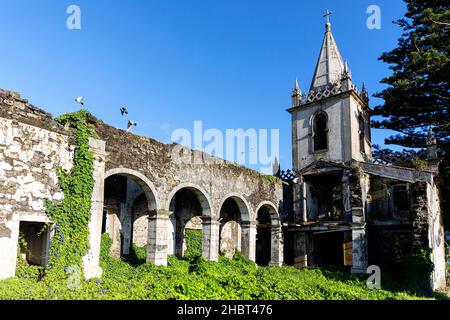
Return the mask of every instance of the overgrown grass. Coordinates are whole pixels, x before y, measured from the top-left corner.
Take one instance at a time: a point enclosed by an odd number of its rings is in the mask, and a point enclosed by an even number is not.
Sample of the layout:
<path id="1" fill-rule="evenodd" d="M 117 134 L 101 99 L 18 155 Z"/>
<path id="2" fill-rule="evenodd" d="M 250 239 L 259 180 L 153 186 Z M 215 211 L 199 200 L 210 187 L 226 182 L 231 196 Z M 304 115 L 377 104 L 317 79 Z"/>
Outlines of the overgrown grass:
<path id="1" fill-rule="evenodd" d="M 191 234 L 190 243 L 196 244 L 196 248 L 189 248 L 190 252 L 189 258 L 180 260 L 169 256 L 168 267 L 158 267 L 145 263 L 145 248 L 134 248 L 132 256 L 136 259 L 131 263 L 109 257 L 108 252 L 112 241 L 105 234 L 102 239 L 101 263 L 104 273 L 102 278 L 81 282 L 77 290 L 68 289 L 67 281 L 46 281 L 45 275 L 39 282 L 35 272 L 30 272 L 31 276 L 19 272 L 18 277 L 0 282 L 0 298 L 7 299 L 136 299 L 162 300 L 175 299 L 214 300 L 218 299 L 233 300 L 264 300 L 268 299 L 283 300 L 316 300 L 331 299 L 335 300 L 398 299 L 421 299 L 426 297 L 394 290 L 369 290 L 365 283 L 366 277 L 352 275 L 340 270 L 306 269 L 297 269 L 293 267 L 273 267 L 261 268 L 238 253 L 234 259 L 221 258 L 218 263 L 205 261 L 198 254 L 200 249 L 196 236 Z"/>

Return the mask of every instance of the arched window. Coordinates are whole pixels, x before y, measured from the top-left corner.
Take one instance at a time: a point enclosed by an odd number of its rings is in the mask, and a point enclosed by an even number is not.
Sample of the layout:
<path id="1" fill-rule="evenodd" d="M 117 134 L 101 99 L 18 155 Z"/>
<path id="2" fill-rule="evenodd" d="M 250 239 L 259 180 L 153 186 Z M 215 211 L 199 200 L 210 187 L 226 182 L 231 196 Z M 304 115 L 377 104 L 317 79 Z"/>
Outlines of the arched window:
<path id="1" fill-rule="evenodd" d="M 364 154 L 365 154 L 365 122 L 364 117 L 360 114 L 358 118 L 359 126 L 359 134 L 360 148 L 360 152 Z"/>
<path id="2" fill-rule="evenodd" d="M 328 149 L 328 126 L 327 121 L 328 123 L 327 115 L 324 113 L 318 113 L 318 114 L 314 116 L 313 125 L 313 132 L 314 150 L 315 152 L 320 151 L 322 151 Z"/>

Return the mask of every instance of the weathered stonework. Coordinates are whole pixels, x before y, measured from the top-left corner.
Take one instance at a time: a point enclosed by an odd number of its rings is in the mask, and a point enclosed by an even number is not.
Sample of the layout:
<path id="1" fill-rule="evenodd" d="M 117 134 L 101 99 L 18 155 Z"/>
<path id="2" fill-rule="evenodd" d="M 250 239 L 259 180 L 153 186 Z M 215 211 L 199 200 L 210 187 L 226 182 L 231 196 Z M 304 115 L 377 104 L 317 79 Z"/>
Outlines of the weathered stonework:
<path id="1" fill-rule="evenodd" d="M 294 243 L 287 255 L 287 259 L 299 267 L 329 265 L 350 266 L 353 273 L 366 273 L 369 264 L 379 265 L 385 270 L 392 268 L 419 246 L 426 246 L 432 250 L 431 258 L 434 268 L 430 281 L 433 289 L 445 286 L 445 264 L 442 213 L 440 209 L 435 152 L 429 148 L 429 153 L 434 155 L 426 170 L 374 164 L 372 158 L 369 98 L 364 86 L 360 93 L 353 83 L 350 68 L 343 62 L 328 23 L 309 94 L 302 94 L 297 81 L 292 92 L 292 106 L 288 111 L 292 117 L 292 151 L 295 176 L 292 180 L 294 214 L 283 230 Z"/>
<path id="2" fill-rule="evenodd" d="M 111 234 L 113 242 L 110 254 L 117 257 L 128 254 L 132 242 L 140 246 L 147 245 L 147 261 L 159 265 L 167 265 L 167 254 L 183 254 L 183 240 L 180 248 L 172 234 L 184 234 L 184 224 L 193 216 L 201 223 L 203 252 L 205 258 L 214 261 L 218 261 L 220 238 L 220 220 L 222 207 L 227 199 L 232 199 L 236 205 L 237 222 L 242 230 L 242 252 L 251 259 L 255 261 L 255 245 L 257 210 L 263 203 L 274 211 L 276 224 L 280 226 L 278 211 L 282 208 L 283 191 L 281 181 L 275 181 L 249 169 L 208 156 L 200 152 L 184 151 L 191 152 L 193 156 L 208 161 L 200 163 L 186 163 L 178 161 L 173 155 L 178 145 L 167 145 L 149 138 L 140 137 L 107 125 L 91 116 L 90 121 L 99 137 L 90 141 L 90 148 L 94 156 L 94 186 L 89 234 L 90 250 L 83 260 L 86 278 L 100 277 L 102 272 L 99 266 L 99 254 L 102 229 Z M 50 115 L 30 104 L 16 93 L 0 90 L 0 264 L 0 278 L 6 278 L 14 275 L 20 220 L 49 222 L 44 209 L 44 199 L 58 201 L 63 198 L 56 174 L 57 168 L 71 169 L 74 150 L 72 131 L 55 123 Z M 201 205 L 179 220 L 173 220 L 174 215 L 180 216 L 180 212 L 172 212 L 175 197 L 183 190 L 190 191 Z M 125 177 L 128 186 L 122 200 L 105 203 L 105 180 L 116 176 Z M 274 233 L 273 248 L 276 263 L 280 264 L 279 256 L 282 251 L 281 230 L 276 228 Z M 140 206 L 135 200 L 144 199 Z"/>
<path id="3" fill-rule="evenodd" d="M 71 143 L 70 135 L 52 121 L 46 113 L 32 106 L 25 100 L 20 99 L 18 94 L 4 91 L 0 91 L 0 265 L 0 279 L 14 275 L 16 261 L 18 234 L 21 221 L 38 222 L 49 222 L 44 212 L 44 199 L 59 201 L 63 199 L 63 195 L 59 188 L 55 169 L 59 167 L 69 170 L 72 166 L 74 147 Z"/>

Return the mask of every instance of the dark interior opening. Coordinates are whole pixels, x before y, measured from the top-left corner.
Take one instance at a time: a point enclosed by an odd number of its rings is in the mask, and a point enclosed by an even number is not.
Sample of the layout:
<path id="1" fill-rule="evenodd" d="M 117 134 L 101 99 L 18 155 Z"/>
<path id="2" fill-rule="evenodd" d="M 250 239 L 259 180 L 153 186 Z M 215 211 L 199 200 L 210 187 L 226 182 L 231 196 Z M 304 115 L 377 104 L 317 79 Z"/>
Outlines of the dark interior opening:
<path id="1" fill-rule="evenodd" d="M 316 233 L 313 235 L 314 247 L 314 265 L 321 267 L 344 266 L 344 232 L 329 232 L 325 233 Z"/>
<path id="2" fill-rule="evenodd" d="M 358 122 L 359 120 L 359 132 L 360 152 L 364 154 L 365 154 L 365 121 L 362 115 L 359 115 Z"/>
<path id="3" fill-rule="evenodd" d="M 314 151 L 320 151 L 328 149 L 328 137 L 327 122 L 327 118 L 325 114 L 321 113 L 318 113 L 314 118 Z"/>
<path id="4" fill-rule="evenodd" d="M 391 271 L 397 271 L 398 267 L 406 257 L 407 255 L 411 253 L 412 247 L 412 231 L 410 226 L 369 226 L 368 235 L 368 247 L 369 265 L 378 265 L 382 270 Z"/>
<path id="5" fill-rule="evenodd" d="M 137 200 L 142 200 L 146 203 L 142 207 L 148 209 L 147 197 L 142 188 L 135 179 L 127 176 L 117 175 L 113 175 L 105 179 L 104 194 L 104 209 L 102 219 L 102 233 L 111 232 L 110 236 L 113 242 L 110 251 L 110 255 L 116 258 L 128 258 L 133 254 L 134 220 L 138 214 L 146 214 L 146 210 L 139 211 L 137 215 L 133 210 Z"/>
<path id="6" fill-rule="evenodd" d="M 305 180 L 308 184 L 309 187 L 311 200 L 308 204 L 308 220 L 331 221 L 339 221 L 344 220 L 344 212 L 342 188 L 342 175 L 341 171 L 336 173 L 331 173 L 326 175 L 308 176 Z"/>
<path id="7" fill-rule="evenodd" d="M 31 265 L 46 266 L 47 257 L 48 229 L 47 225 L 43 223 L 21 221 L 19 229 L 19 249 L 21 257 L 29 264 Z"/>
<path id="8" fill-rule="evenodd" d="M 223 204 L 220 212 L 220 216 L 222 219 L 222 223 L 221 225 L 225 224 L 226 222 L 233 221 L 240 223 L 240 210 L 238 205 L 235 200 L 231 199 L 233 198 L 228 198 Z"/>
<path id="9" fill-rule="evenodd" d="M 266 207 L 262 207 L 258 212 L 257 220 L 258 222 L 257 228 L 256 243 L 256 263 L 261 266 L 268 266 L 271 259 L 271 217 L 269 212 Z"/>

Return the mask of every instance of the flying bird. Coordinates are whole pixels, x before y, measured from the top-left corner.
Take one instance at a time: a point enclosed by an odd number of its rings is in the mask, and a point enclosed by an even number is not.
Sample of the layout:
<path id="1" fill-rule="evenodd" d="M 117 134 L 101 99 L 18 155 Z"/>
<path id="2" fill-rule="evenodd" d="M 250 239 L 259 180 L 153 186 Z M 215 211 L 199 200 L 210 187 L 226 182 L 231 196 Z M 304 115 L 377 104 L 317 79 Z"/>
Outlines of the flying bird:
<path id="1" fill-rule="evenodd" d="M 136 125 L 138 124 L 130 120 L 128 120 L 127 131 L 128 132 L 132 130 L 130 129 L 134 126 L 138 126 Z"/>
<path id="2" fill-rule="evenodd" d="M 84 101 L 82 100 L 84 100 L 83 96 L 79 96 L 81 97 L 77 97 L 75 100 L 77 103 L 83 106 L 84 106 Z"/>
<path id="3" fill-rule="evenodd" d="M 122 116 L 124 116 L 124 114 L 128 114 L 128 112 L 126 108 L 125 107 L 121 107 L 120 110 Z"/>

